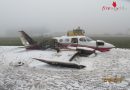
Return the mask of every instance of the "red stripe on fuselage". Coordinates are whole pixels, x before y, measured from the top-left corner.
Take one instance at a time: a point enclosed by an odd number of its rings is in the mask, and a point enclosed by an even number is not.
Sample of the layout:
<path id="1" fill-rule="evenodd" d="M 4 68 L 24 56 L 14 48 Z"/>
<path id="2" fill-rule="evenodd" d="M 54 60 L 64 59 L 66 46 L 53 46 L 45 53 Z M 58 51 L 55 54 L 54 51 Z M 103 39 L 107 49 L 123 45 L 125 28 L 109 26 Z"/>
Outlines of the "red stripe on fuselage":
<path id="1" fill-rule="evenodd" d="M 75 47 L 79 46 L 80 47 L 86 47 L 98 50 L 98 51 L 105 52 L 110 50 L 112 48 L 104 48 L 98 47 L 98 48 L 90 46 L 84 45 L 73 44 L 69 45 L 71 44 L 60 44 L 64 47 L 62 48 L 67 48 L 67 46 L 70 46 L 68 45 Z"/>

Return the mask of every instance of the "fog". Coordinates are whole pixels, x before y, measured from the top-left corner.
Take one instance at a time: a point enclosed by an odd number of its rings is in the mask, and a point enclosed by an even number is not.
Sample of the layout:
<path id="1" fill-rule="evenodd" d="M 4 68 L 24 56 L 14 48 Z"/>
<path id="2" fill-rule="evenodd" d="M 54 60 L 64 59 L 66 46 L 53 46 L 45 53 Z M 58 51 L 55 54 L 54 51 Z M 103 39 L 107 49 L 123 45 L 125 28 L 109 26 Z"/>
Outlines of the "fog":
<path id="1" fill-rule="evenodd" d="M 79 26 L 83 29 L 89 34 L 107 34 L 105 33 L 112 34 L 124 33 L 125 34 L 130 33 L 130 0 L 115 0 L 117 3 L 117 7 L 122 7 L 125 9 L 116 11 L 111 10 L 107 11 L 109 10 L 102 11 L 102 7 L 105 6 L 113 6 L 111 5 L 113 1 L 114 0 L 0 0 L 0 37 L 2 37 L 19 36 L 18 31 L 23 30 L 31 33 L 34 35 L 43 35 L 47 33 L 65 32 Z"/>

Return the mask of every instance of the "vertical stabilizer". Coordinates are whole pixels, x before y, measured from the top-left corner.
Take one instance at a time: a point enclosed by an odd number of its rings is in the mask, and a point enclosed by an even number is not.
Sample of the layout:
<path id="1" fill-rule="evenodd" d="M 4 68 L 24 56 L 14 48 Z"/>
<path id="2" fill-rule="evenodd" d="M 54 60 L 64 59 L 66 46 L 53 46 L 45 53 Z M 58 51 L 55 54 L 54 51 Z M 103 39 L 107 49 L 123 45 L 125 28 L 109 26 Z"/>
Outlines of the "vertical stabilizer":
<path id="1" fill-rule="evenodd" d="M 23 45 L 25 46 L 29 46 L 37 43 L 27 34 L 23 31 L 19 31 L 21 34 L 20 38 L 22 42 Z"/>
<path id="2" fill-rule="evenodd" d="M 36 44 L 38 43 L 36 42 L 27 34 L 23 31 L 18 31 L 21 33 L 20 38 L 22 43 L 26 48 L 27 49 L 36 49 L 40 47 Z"/>

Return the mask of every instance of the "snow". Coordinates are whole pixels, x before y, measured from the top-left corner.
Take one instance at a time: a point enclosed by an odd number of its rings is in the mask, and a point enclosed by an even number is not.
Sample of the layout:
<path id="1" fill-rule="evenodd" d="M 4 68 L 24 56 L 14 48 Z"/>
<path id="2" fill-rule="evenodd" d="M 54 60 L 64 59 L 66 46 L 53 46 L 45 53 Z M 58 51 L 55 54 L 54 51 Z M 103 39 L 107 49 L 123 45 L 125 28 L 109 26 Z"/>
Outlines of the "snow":
<path id="1" fill-rule="evenodd" d="M 130 87 L 130 50 L 128 49 L 122 49 L 116 48 L 109 51 L 110 52 L 98 53 L 96 57 L 94 54 L 89 56 L 90 57 L 78 57 L 73 61 L 71 62 L 79 64 L 84 65 L 87 67 L 84 69 L 75 69 L 51 66 L 33 59 L 31 58 L 38 58 L 57 61 L 67 62 L 76 51 L 62 51 L 59 53 L 55 52 L 57 51 L 49 50 L 44 51 L 40 50 L 26 50 L 23 48 L 18 47 L 20 46 L 0 46 L 0 69 L 1 67 L 0 74 L 0 90 L 47 90 L 45 89 L 54 90 L 74 90 L 72 89 L 79 90 L 128 90 Z M 126 77 L 125 78 L 121 83 L 107 83 L 103 82 L 102 78 L 105 76 L 109 76 L 107 75 L 116 76 L 114 75 Z M 25 65 L 17 67 L 14 65 L 21 61 L 25 63 Z"/>

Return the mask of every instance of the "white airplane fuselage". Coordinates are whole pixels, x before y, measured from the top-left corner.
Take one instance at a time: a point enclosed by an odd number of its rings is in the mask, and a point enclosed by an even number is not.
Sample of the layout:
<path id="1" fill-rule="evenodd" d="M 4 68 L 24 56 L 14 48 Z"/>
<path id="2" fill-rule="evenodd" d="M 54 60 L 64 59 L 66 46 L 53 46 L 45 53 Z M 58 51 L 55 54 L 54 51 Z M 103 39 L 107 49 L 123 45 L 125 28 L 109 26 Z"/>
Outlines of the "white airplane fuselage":
<path id="1" fill-rule="evenodd" d="M 84 36 L 63 36 L 59 37 L 55 37 L 52 39 L 54 39 L 59 43 L 65 47 L 71 46 L 75 47 L 80 46 L 78 47 L 83 47 L 92 48 L 98 50 L 102 52 L 108 51 L 113 48 L 115 47 L 115 46 L 102 40 L 94 40 L 88 37 Z"/>

